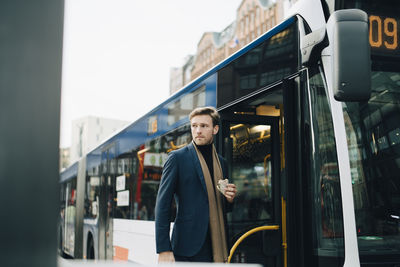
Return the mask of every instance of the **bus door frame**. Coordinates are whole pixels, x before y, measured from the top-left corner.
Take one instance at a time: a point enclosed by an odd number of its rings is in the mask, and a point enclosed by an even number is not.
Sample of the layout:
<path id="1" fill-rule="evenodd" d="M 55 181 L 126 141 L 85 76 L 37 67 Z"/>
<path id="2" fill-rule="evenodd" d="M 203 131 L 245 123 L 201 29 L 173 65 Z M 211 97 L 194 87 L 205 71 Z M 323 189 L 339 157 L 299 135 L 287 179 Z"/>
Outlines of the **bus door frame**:
<path id="1" fill-rule="evenodd" d="M 305 236 L 304 231 L 305 227 L 304 208 L 304 197 L 307 189 L 302 181 L 306 178 L 303 172 L 303 164 L 306 164 L 303 154 L 305 148 L 304 109 L 309 109 L 305 105 L 305 98 L 307 97 L 308 73 L 307 69 L 303 69 L 289 78 L 283 80 L 283 85 L 284 125 L 284 162 L 282 167 L 284 168 L 282 180 L 284 188 L 283 201 L 286 208 L 286 238 L 287 253 L 284 257 L 285 262 L 283 266 L 305 266 L 306 240 L 310 238 Z"/>
<path id="2" fill-rule="evenodd" d="M 282 245 L 282 224 L 281 201 L 280 202 L 281 194 L 280 161 L 280 157 L 279 117 L 252 115 L 243 114 L 239 115 L 224 111 L 220 111 L 221 119 L 221 128 L 218 136 L 218 140 L 217 144 L 218 150 L 228 162 L 228 177 L 232 176 L 230 165 L 232 155 L 230 155 L 231 152 L 226 150 L 224 138 L 229 137 L 231 123 L 241 123 L 259 125 L 267 125 L 271 126 L 272 150 L 272 190 L 273 212 L 273 225 L 279 225 L 280 244 L 276 245 Z M 280 262 L 282 251 L 277 258 L 278 262 Z M 263 243 L 269 242 L 263 238 Z"/>
<path id="3" fill-rule="evenodd" d="M 221 131 L 217 140 L 219 153 L 225 156 L 227 152 L 224 146 L 224 138 L 229 130 L 229 122 L 245 122 L 247 118 L 249 123 L 260 123 L 256 119 L 252 121 L 252 117 L 259 117 L 263 118 L 267 116 L 236 115 L 228 113 L 232 108 L 238 104 L 242 103 L 248 99 L 252 99 L 276 88 L 282 88 L 283 96 L 283 114 L 284 122 L 283 129 L 279 129 L 280 125 L 274 127 L 278 133 L 278 137 L 282 138 L 279 132 L 283 130 L 283 139 L 278 142 L 274 141 L 274 152 L 276 144 L 278 150 L 275 154 L 273 175 L 275 176 L 274 180 L 280 179 L 278 185 L 274 186 L 275 193 L 274 200 L 274 212 L 280 212 L 279 221 L 281 235 L 282 249 L 282 263 L 278 266 L 304 266 L 305 262 L 304 256 L 306 251 L 305 243 L 308 238 L 304 236 L 304 206 L 303 202 L 304 192 L 302 181 L 304 179 L 302 166 L 304 159 L 302 156 L 304 132 L 303 130 L 304 120 L 304 109 L 309 107 L 304 107 L 304 99 L 307 93 L 307 82 L 308 76 L 307 69 L 302 69 L 278 83 L 263 89 L 254 94 L 249 96 L 229 105 L 224 106 L 219 109 L 221 116 Z M 283 150 L 280 149 L 280 142 L 283 142 Z M 282 200 L 275 199 L 278 194 Z"/>

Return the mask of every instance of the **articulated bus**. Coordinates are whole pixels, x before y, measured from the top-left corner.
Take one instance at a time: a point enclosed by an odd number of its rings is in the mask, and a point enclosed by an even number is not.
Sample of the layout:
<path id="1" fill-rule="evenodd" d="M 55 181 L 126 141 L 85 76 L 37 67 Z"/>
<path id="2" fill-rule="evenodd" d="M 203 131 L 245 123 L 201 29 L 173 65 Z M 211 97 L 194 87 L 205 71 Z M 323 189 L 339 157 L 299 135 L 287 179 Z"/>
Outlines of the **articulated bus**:
<path id="1" fill-rule="evenodd" d="M 266 266 L 321 266 L 325 267 L 338 266 L 400 266 L 400 48 L 399 44 L 400 6 L 397 0 L 298 0 L 284 21 L 208 71 L 142 117 L 94 149 L 61 174 L 60 253 L 76 258 L 125 260 L 145 264 L 154 264 L 157 260 L 155 249 L 154 208 L 163 165 L 169 152 L 191 142 L 188 115 L 192 109 L 201 106 L 214 106 L 219 110 L 222 120 L 215 142 L 218 152 L 227 160 L 230 181 L 237 185 L 238 192 L 232 211 L 227 214 L 229 262 L 260 263 Z"/>

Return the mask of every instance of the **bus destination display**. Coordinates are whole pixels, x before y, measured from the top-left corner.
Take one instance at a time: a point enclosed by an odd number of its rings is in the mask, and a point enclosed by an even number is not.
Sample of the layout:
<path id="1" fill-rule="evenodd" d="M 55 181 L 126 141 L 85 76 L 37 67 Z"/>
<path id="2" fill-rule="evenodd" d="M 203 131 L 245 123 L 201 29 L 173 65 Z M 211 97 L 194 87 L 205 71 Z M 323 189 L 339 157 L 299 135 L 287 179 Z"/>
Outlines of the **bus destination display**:
<path id="1" fill-rule="evenodd" d="M 385 55 L 394 56 L 392 55 L 400 56 L 399 37 L 399 26 L 400 20 L 397 18 L 381 16 L 373 15 L 369 15 L 369 40 L 371 47 L 371 53 L 377 55 Z"/>

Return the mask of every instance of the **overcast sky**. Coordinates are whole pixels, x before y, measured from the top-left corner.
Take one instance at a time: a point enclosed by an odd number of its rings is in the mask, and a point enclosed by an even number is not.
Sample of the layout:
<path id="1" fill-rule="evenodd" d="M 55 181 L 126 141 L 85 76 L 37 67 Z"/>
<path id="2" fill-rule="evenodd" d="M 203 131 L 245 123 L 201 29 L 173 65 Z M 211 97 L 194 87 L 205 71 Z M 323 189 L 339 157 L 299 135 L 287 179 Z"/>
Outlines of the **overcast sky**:
<path id="1" fill-rule="evenodd" d="M 132 122 L 155 107 L 169 96 L 169 68 L 181 66 L 185 56 L 196 53 L 198 42 L 205 31 L 221 31 L 236 19 L 236 12 L 242 0 L 140 0 L 65 0 L 65 13 L 62 92 L 61 121 L 61 134 L 60 147 L 68 147 L 71 143 L 71 124 L 73 120 L 89 115 L 128 121 Z"/>

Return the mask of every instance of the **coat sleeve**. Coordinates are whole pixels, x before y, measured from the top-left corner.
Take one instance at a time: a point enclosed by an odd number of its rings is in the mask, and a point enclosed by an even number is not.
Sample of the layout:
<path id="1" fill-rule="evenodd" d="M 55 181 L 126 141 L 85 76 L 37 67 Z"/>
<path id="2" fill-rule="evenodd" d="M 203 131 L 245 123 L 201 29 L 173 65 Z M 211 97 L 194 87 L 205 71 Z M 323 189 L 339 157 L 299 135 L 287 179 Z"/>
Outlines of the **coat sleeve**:
<path id="1" fill-rule="evenodd" d="M 157 253 L 168 251 L 172 251 L 172 249 L 169 232 L 170 233 L 171 206 L 175 190 L 176 184 L 178 176 L 178 169 L 176 155 L 175 153 L 171 152 L 168 157 L 164 165 L 163 169 L 162 176 L 159 188 L 156 201 L 155 214 L 155 224 L 156 246 Z"/>

